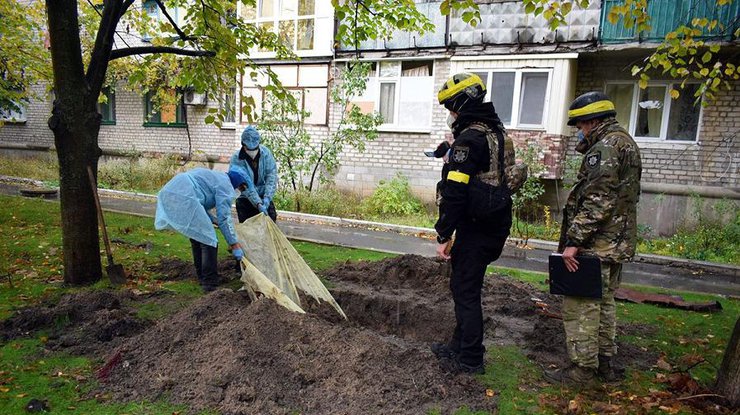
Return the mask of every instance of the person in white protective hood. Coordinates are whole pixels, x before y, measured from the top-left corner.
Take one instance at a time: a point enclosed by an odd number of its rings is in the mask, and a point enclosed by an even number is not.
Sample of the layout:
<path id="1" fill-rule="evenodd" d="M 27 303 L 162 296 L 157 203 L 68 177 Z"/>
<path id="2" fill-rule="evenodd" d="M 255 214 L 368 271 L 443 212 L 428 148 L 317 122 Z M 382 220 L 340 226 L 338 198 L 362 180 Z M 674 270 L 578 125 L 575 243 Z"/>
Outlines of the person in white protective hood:
<path id="1" fill-rule="evenodd" d="M 200 168 L 181 173 L 172 178 L 158 193 L 155 221 L 156 230 L 171 229 L 181 233 L 190 239 L 195 267 L 199 282 L 205 292 L 213 291 L 217 286 L 219 279 L 217 267 L 218 241 L 213 224 L 217 225 L 230 247 L 235 258 L 240 261 L 243 256 L 243 252 L 237 238 L 231 214 L 231 206 L 236 196 L 247 188 L 248 178 L 246 171 L 238 167 L 231 167 L 227 173 Z M 215 208 L 215 217 L 210 211 Z"/>

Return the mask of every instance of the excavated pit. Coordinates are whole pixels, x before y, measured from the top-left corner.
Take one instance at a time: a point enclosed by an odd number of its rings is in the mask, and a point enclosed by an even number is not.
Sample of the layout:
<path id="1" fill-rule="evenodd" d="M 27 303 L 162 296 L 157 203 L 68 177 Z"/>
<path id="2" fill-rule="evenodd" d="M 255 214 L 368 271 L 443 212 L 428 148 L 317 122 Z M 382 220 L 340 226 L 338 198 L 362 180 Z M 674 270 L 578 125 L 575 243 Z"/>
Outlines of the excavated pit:
<path id="1" fill-rule="evenodd" d="M 54 328 L 47 347 L 101 359 L 101 385 L 96 392 L 108 393 L 119 402 L 164 399 L 187 406 L 193 413 L 210 408 L 224 414 L 268 414 L 427 413 L 434 410 L 449 414 L 464 405 L 474 410 L 495 411 L 497 397 L 488 397 L 484 388 L 474 377 L 449 375 L 442 371 L 428 347 L 430 342 L 446 340 L 455 324 L 446 263 L 409 254 L 376 262 L 345 263 L 322 273 L 329 283 L 330 290 L 350 318 L 346 321 L 327 305 L 318 305 L 311 299 L 301 299 L 307 315 L 290 312 L 263 298 L 253 303 L 242 293 L 223 288 L 205 296 L 154 322 L 137 317 L 136 305 L 143 302 L 166 308 L 168 301 L 181 301 L 165 293 L 138 295 L 128 292 L 85 292 L 62 297 L 55 305 L 50 303 L 20 311 L 3 323 L 0 334 L 4 340 Z M 567 359 L 561 320 L 550 317 L 559 313 L 560 300 L 528 284 L 492 274 L 485 279 L 483 296 L 487 348 L 503 345 L 517 345 L 533 360 L 540 365 L 563 364 Z M 655 361 L 655 356 L 623 343 L 618 364 L 643 368 Z M 165 279 L 193 278 L 191 264 L 170 262 L 159 264 Z M 642 331 L 646 328 L 621 325 L 620 333 Z M 223 261 L 219 268 L 228 271 L 234 261 Z"/>

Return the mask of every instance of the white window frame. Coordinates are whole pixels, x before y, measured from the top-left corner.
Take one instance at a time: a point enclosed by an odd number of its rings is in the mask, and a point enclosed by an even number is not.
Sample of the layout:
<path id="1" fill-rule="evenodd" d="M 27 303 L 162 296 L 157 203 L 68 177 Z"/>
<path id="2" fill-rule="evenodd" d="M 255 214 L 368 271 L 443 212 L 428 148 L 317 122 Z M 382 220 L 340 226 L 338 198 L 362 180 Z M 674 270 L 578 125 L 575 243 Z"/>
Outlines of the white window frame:
<path id="1" fill-rule="evenodd" d="M 280 21 L 288 20 L 292 20 L 294 31 L 294 37 L 291 49 L 295 52 L 304 52 L 311 51 L 316 49 L 316 41 L 315 37 L 317 28 L 318 17 L 316 11 L 319 0 L 315 0 L 313 13 L 309 15 L 299 15 L 296 9 L 296 15 L 281 17 L 281 8 L 283 0 L 273 0 L 273 16 L 269 17 L 261 17 L 261 12 L 263 0 L 257 0 L 255 6 L 255 18 L 254 22 L 259 26 L 265 23 L 272 23 L 273 26 L 271 31 L 279 35 Z M 298 22 L 301 20 L 314 20 L 314 43 L 310 49 L 298 49 Z M 298 6 L 301 0 L 296 0 Z M 247 7 L 243 5 L 239 7 Z"/>
<path id="2" fill-rule="evenodd" d="M 27 106 L 25 105 L 16 103 L 18 106 L 20 111 L 12 111 L 0 110 L 0 125 L 4 123 L 9 124 L 23 124 L 27 122 Z"/>
<path id="3" fill-rule="evenodd" d="M 331 98 L 331 87 L 329 77 L 329 66 L 326 64 L 326 80 L 321 82 L 312 84 L 302 81 L 300 69 L 301 66 L 324 66 L 323 64 L 301 63 L 285 65 L 292 68 L 296 71 L 296 86 L 283 84 L 285 90 L 295 95 L 300 105 L 300 110 L 306 111 L 306 90 L 313 90 L 322 89 L 326 90 L 327 101 L 324 111 L 324 117 L 318 122 L 311 122 L 304 120 L 305 126 L 329 126 L 329 101 Z M 272 82 L 267 76 L 260 75 L 257 81 L 246 80 L 248 75 L 243 76 L 241 86 L 241 95 L 243 95 L 245 89 L 257 89 L 260 96 L 260 102 L 254 109 L 253 116 L 258 120 L 265 108 L 266 91 L 263 86 Z M 243 103 L 239 102 L 237 118 L 241 124 L 247 122 L 242 111 L 243 107 Z M 315 115 L 312 112 L 311 116 Z"/>
<path id="4" fill-rule="evenodd" d="M 146 7 L 147 3 L 154 3 L 153 6 L 154 10 L 156 10 L 156 16 L 152 16 L 153 20 L 157 23 L 165 22 L 169 22 L 160 9 L 158 5 L 155 1 L 151 0 L 141 0 L 141 7 L 143 12 L 148 13 Z M 168 12 L 173 21 L 179 24 L 179 7 L 172 8 L 168 8 Z M 150 42 L 153 36 L 147 35 L 141 38 L 146 42 Z M 156 34 L 161 34 L 158 27 L 151 30 Z"/>
<path id="5" fill-rule="evenodd" d="M 553 68 L 493 68 L 489 69 L 481 68 L 468 68 L 468 72 L 485 72 L 488 74 L 486 82 L 486 95 L 485 100 L 491 102 L 492 82 L 492 73 L 515 73 L 512 99 L 511 121 L 504 126 L 512 129 L 545 130 L 547 122 L 550 99 L 550 93 L 552 86 L 553 72 Z M 520 117 L 521 101 L 523 97 L 522 92 L 522 79 L 524 73 L 547 73 L 548 77 L 543 106 L 542 120 L 540 124 L 529 124 L 519 123 Z"/>
<path id="6" fill-rule="evenodd" d="M 434 104 L 430 107 L 430 111 L 427 115 L 427 123 L 428 127 L 410 127 L 399 124 L 401 107 L 400 98 L 402 74 L 402 66 L 404 61 L 432 61 L 432 75 L 428 77 L 433 80 L 437 69 L 438 70 L 435 59 L 396 59 L 392 60 L 386 60 L 370 61 L 376 66 L 375 75 L 368 78 L 375 80 L 377 90 L 375 96 L 374 107 L 376 112 L 380 113 L 381 90 L 381 83 L 395 83 L 394 98 L 394 122 L 390 123 L 384 123 L 377 127 L 379 131 L 388 132 L 405 132 L 430 133 L 432 128 L 432 116 Z M 389 62 L 399 62 L 399 71 L 397 76 L 380 76 L 380 64 Z M 433 90 L 429 98 L 431 101 L 434 97 Z"/>
<path id="7" fill-rule="evenodd" d="M 630 113 L 630 117 L 629 134 L 637 141 L 656 143 L 695 144 L 699 142 L 699 134 L 701 130 L 703 117 L 703 105 L 699 104 L 699 111 L 696 135 L 693 140 L 672 140 L 667 137 L 668 127 L 671 108 L 673 104 L 673 100 L 670 94 L 673 85 L 679 84 L 681 82 L 665 81 L 649 81 L 646 87 L 660 86 L 665 88 L 665 92 L 663 100 L 663 112 L 661 120 L 661 127 L 659 137 L 652 137 L 636 136 L 639 96 L 640 91 L 639 82 L 635 81 L 630 81 L 618 80 L 616 81 L 606 81 L 604 86 L 605 93 L 609 85 L 633 85 L 632 107 Z M 696 82 L 690 82 L 686 84 L 699 84 Z"/>

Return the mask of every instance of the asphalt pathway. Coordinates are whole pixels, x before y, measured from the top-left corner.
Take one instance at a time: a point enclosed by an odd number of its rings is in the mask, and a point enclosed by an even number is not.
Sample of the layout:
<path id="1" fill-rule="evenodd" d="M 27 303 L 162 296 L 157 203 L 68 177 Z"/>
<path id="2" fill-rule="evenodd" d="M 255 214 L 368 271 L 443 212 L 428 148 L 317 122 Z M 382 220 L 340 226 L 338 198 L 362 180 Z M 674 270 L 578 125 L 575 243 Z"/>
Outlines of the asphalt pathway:
<path id="1" fill-rule="evenodd" d="M 297 214 L 279 211 L 278 225 L 288 238 L 298 240 L 401 254 L 434 255 L 436 243 L 431 237 L 431 232 L 427 229 L 406 227 Z M 740 267 L 645 255 L 639 255 L 634 262 L 625 264 L 623 270 L 623 282 L 680 290 L 735 296 L 740 296 Z M 533 240 L 525 249 L 509 243 L 501 256 L 493 265 L 531 271 L 547 272 L 547 256 L 555 249 L 554 243 Z M 101 190 L 101 203 L 103 210 L 153 217 L 155 210 L 155 198 L 151 196 L 137 196 L 129 193 Z M 30 185 L 4 180 L 0 182 L 0 194 L 19 195 L 20 190 Z"/>

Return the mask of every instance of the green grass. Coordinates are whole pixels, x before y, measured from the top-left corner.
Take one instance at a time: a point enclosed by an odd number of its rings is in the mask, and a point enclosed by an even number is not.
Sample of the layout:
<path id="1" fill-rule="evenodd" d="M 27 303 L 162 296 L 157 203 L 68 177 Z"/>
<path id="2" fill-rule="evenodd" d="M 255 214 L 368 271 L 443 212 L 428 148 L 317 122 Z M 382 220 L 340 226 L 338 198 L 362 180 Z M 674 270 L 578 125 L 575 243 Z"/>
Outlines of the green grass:
<path id="1" fill-rule="evenodd" d="M 22 413 L 22 407 L 32 398 L 47 399 L 54 413 L 85 414 L 170 414 L 184 409 L 164 402 L 141 402 L 125 405 L 112 402 L 106 397 L 86 398 L 88 391 L 96 386 L 93 370 L 101 363 L 44 350 L 42 334 L 36 338 L 10 341 L 0 346 L 0 413 Z M 0 202 L 4 208 L 0 214 L 0 231 L 5 236 L 0 242 L 0 319 L 6 318 L 16 309 L 82 289 L 62 286 L 61 240 L 58 203 L 12 197 L 0 196 Z M 724 348 L 740 310 L 740 301 L 718 298 L 725 309 L 720 313 L 708 314 L 643 305 L 618 303 L 619 321 L 648 325 L 657 328 L 654 334 L 623 336 L 624 340 L 658 353 L 665 353 L 669 362 L 681 368 L 680 357 L 694 354 L 703 356 L 708 360 L 690 371 L 702 384 L 709 384 L 714 377 L 714 367 L 719 366 Z M 165 257 L 191 262 L 189 241 L 177 233 L 153 231 L 152 219 L 118 214 L 106 214 L 111 236 L 136 244 L 151 241 L 150 251 L 127 244 L 114 244 L 115 258 L 131 273 L 138 276 L 137 288 L 144 290 L 166 289 L 183 302 L 174 302 L 171 308 L 161 308 L 152 304 L 140 306 L 137 312 L 140 317 L 157 320 L 202 295 L 195 281 L 164 282 L 149 267 Z M 501 414 L 530 413 L 558 413 L 557 402 L 574 398 L 576 392 L 551 388 L 541 383 L 539 369 L 530 362 L 518 347 L 489 347 L 487 373 L 478 379 L 498 397 Z M 393 256 L 389 254 L 301 242 L 292 243 L 314 270 L 321 271 L 347 260 L 378 260 Z M 649 395 L 651 390 L 665 388 L 655 382 L 655 372 L 633 372 L 631 381 L 618 386 L 625 392 L 639 396 Z M 546 291 L 545 274 L 490 266 L 489 271 L 530 283 L 539 289 Z M 715 301 L 717 296 L 675 292 L 690 301 Z M 101 289 L 109 285 L 102 281 L 87 289 Z M 463 407 L 457 414 L 473 414 Z M 647 291 L 666 291 L 652 288 L 638 287 Z M 589 399 L 606 399 L 599 394 Z M 221 256 L 229 254 L 222 248 Z"/>
<path id="2" fill-rule="evenodd" d="M 0 414 L 26 414 L 24 408 L 32 398 L 46 401 L 51 413 L 75 415 L 103 415 L 118 414 L 141 415 L 169 415 L 186 410 L 184 406 L 177 406 L 164 402 L 142 402 L 126 404 L 111 402 L 109 396 L 87 396 L 96 386 L 98 381 L 94 380 L 93 365 L 89 359 L 57 353 L 49 354 L 43 350 L 43 338 L 10 341 L 0 347 Z"/>

